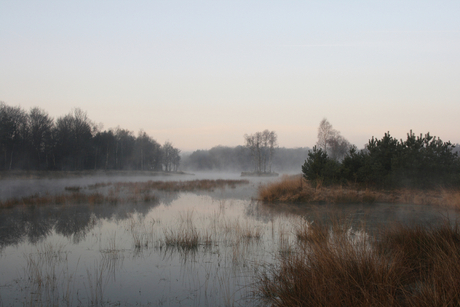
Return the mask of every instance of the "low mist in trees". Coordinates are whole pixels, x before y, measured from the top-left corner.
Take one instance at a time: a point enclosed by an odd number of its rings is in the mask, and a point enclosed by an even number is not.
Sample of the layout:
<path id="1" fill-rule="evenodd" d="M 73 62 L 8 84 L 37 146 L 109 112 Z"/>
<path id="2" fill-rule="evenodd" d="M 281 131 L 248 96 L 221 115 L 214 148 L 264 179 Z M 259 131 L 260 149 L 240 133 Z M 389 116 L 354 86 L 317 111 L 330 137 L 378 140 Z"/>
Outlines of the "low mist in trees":
<path id="1" fill-rule="evenodd" d="M 159 144 L 145 132 L 141 130 L 136 137 L 133 132 L 119 128 L 102 131 L 90 120 L 85 112 L 78 108 L 73 110 L 69 114 L 59 117 L 55 121 L 42 109 L 32 108 L 28 113 L 19 107 L 11 107 L 0 101 L 0 169 L 5 170 L 19 169 L 32 170 L 87 170 L 91 169 L 100 170 L 138 170 L 177 171 L 180 163 L 180 151 L 167 141 L 163 146 Z"/>
<path id="2" fill-rule="evenodd" d="M 198 150 L 188 155 L 183 155 L 183 160 L 182 167 L 187 170 L 196 171 L 233 171 L 237 172 L 250 171 L 261 173 L 269 173 L 273 171 L 298 171 L 306 157 L 309 149 L 307 148 L 278 148 L 277 135 L 275 131 L 264 130 L 250 135 L 244 134 L 244 146 L 229 147 L 219 146 L 214 147 L 208 150 Z"/>
<path id="3" fill-rule="evenodd" d="M 199 150 L 187 155 L 183 155 L 182 159 L 181 168 L 185 170 L 194 171 L 231 171 L 238 172 L 254 170 L 254 158 L 250 150 L 245 146 L 240 145 L 235 147 L 216 146 L 208 150 Z M 275 148 L 272 163 L 272 171 L 299 172 L 300 167 L 306 159 L 309 148 Z"/>

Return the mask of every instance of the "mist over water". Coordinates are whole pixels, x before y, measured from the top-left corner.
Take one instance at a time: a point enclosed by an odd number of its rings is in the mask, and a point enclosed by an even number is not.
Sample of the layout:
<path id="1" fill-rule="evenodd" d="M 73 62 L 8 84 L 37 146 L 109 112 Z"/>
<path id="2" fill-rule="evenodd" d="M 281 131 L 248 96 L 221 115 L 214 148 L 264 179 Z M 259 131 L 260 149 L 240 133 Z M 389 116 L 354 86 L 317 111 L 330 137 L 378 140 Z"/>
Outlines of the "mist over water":
<path id="1" fill-rule="evenodd" d="M 0 211 L 0 303 L 5 306 L 42 304 L 47 305 L 102 305 L 106 304 L 168 306 L 256 306 L 258 302 L 252 295 L 252 286 L 258 273 L 276 262 L 280 255 L 294 251 L 296 243 L 295 228 L 299 223 L 329 218 L 334 215 L 345 217 L 351 227 L 357 230 L 363 223 L 370 235 L 381 225 L 395 222 L 436 224 L 443 216 L 456 217 L 456 212 L 420 205 L 415 206 L 395 204 L 314 205 L 262 204 L 256 200 L 258 186 L 279 179 L 271 177 L 248 177 L 249 183 L 214 189 L 210 191 L 198 190 L 190 192 L 172 191 L 154 191 L 155 200 L 97 204 L 88 203 L 34 206 L 18 206 Z M 89 185 L 112 182 L 180 181 L 209 179 L 242 179 L 239 173 L 197 173 L 193 175 L 161 176 L 110 176 L 57 179 L 19 179 L 2 181 L 2 199 L 37 194 L 70 193 L 65 187 L 79 186 L 82 193 L 90 192 Z M 90 190 L 106 194 L 116 185 L 106 185 Z M 180 240 L 196 235 L 196 245 L 187 245 Z"/>

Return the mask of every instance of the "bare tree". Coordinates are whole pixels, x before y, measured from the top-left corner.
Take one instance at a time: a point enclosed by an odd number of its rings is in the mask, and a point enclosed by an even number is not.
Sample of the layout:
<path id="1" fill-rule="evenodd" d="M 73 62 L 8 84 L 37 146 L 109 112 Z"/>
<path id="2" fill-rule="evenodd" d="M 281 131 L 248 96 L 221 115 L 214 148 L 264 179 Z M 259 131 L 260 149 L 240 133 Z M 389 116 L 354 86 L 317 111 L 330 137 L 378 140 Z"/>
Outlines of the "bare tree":
<path id="1" fill-rule="evenodd" d="M 172 158 L 172 164 L 174 168 L 174 172 L 177 172 L 179 167 L 181 158 L 180 155 L 180 150 L 176 148 L 173 149 Z"/>
<path id="2" fill-rule="evenodd" d="M 328 153 L 329 153 L 331 158 L 337 161 L 341 161 L 345 156 L 349 149 L 350 149 L 351 145 L 344 137 L 339 134 L 328 140 L 328 146 L 329 144 Z"/>
<path id="3" fill-rule="evenodd" d="M 173 171 L 177 171 L 180 163 L 180 150 L 176 148 L 174 148 L 172 144 L 168 141 L 166 141 L 164 145 L 162 147 L 163 156 L 163 160 L 164 170 L 167 172 Z"/>
<path id="4" fill-rule="evenodd" d="M 36 168 L 41 169 L 42 159 L 45 158 L 46 168 L 48 168 L 48 155 L 51 151 L 51 147 L 52 131 L 54 125 L 53 120 L 44 110 L 37 108 L 32 108 L 28 116 L 29 136 L 30 144 L 34 153 L 36 160 Z"/>
<path id="5" fill-rule="evenodd" d="M 76 108 L 66 115 L 57 119 L 55 128 L 56 146 L 56 153 L 61 169 L 68 169 L 78 170 L 87 168 L 86 161 L 92 152 L 91 147 L 91 141 L 96 130 L 96 125 L 88 118 L 87 113 L 78 108 Z"/>
<path id="6" fill-rule="evenodd" d="M 28 134 L 27 127 L 27 113 L 19 107 L 12 107 L 8 106 L 2 102 L 0 102 L 0 146 L 4 153 L 4 169 L 13 169 L 13 160 L 15 160 L 15 156 L 24 151 L 24 144 Z"/>
<path id="7" fill-rule="evenodd" d="M 130 158 L 135 148 L 136 139 L 132 132 L 126 129 L 122 129 L 118 126 L 115 130 L 116 145 L 115 152 L 115 169 L 121 169 L 128 166 Z"/>
<path id="8" fill-rule="evenodd" d="M 258 165 L 257 161 L 258 157 L 257 154 L 257 150 L 256 139 L 254 135 L 249 135 L 245 134 L 244 136 L 245 142 L 245 146 L 250 150 L 252 157 L 253 155 L 254 172 L 256 172 L 258 171 L 257 166 Z"/>
<path id="9" fill-rule="evenodd" d="M 254 172 L 267 172 L 267 163 L 270 173 L 274 151 L 277 145 L 277 134 L 273 131 L 265 130 L 262 132 L 257 132 L 250 135 L 244 134 L 245 146 L 250 150 L 254 160 Z"/>
<path id="10" fill-rule="evenodd" d="M 267 169 L 267 163 L 269 163 L 269 156 L 270 152 L 269 148 L 270 132 L 267 128 L 266 130 L 265 129 L 261 134 L 261 152 L 262 158 L 263 172 L 265 173 Z"/>
<path id="11" fill-rule="evenodd" d="M 272 170 L 272 166 L 275 150 L 278 146 L 277 139 L 277 135 L 275 131 L 271 131 L 269 135 L 269 171 L 271 174 Z"/>
<path id="12" fill-rule="evenodd" d="M 342 160 L 349 149 L 351 145 L 337 130 L 333 129 L 332 125 L 324 118 L 320 123 L 318 130 L 318 139 L 317 143 L 318 147 L 322 148 L 331 158 L 337 161 Z"/>
<path id="13" fill-rule="evenodd" d="M 318 128 L 318 138 L 317 145 L 325 151 L 323 152 L 327 152 L 328 140 L 334 137 L 337 131 L 333 129 L 331 124 L 330 124 L 326 118 L 324 118 L 320 123 L 320 124 Z"/>

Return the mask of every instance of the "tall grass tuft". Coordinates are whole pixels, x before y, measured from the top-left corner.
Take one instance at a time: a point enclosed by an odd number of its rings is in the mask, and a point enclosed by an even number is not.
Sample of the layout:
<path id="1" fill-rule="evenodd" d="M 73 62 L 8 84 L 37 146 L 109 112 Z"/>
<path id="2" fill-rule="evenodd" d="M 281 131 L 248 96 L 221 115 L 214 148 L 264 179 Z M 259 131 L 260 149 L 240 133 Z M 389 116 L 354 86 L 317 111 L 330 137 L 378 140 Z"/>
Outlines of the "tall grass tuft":
<path id="1" fill-rule="evenodd" d="M 271 306 L 460 306 L 460 226 L 458 222 L 452 224 L 446 221 L 444 224 L 436 226 L 425 225 L 421 226 L 395 225 L 382 231 L 375 241 L 362 234 L 357 241 L 348 231 L 335 231 L 334 227 L 328 228 L 331 232 L 327 241 L 323 240 L 325 233 L 322 227 L 319 235 L 308 235 L 308 244 L 300 244 L 296 253 L 292 253 L 280 258 L 278 264 L 259 276 L 258 291 L 261 300 Z"/>
<path id="2" fill-rule="evenodd" d="M 295 176 L 283 176 L 280 181 L 273 182 L 260 186 L 258 193 L 258 198 L 263 201 L 269 203 L 277 202 L 300 203 L 340 203 L 344 204 L 349 203 L 372 203 L 377 202 L 434 205 L 460 208 L 460 191 L 453 189 L 444 189 L 440 188 L 429 190 L 405 189 L 406 188 L 387 190 L 371 189 L 367 188 L 363 189 L 361 187 L 353 185 L 342 185 L 323 187 L 319 184 L 315 188 L 300 175 Z"/>

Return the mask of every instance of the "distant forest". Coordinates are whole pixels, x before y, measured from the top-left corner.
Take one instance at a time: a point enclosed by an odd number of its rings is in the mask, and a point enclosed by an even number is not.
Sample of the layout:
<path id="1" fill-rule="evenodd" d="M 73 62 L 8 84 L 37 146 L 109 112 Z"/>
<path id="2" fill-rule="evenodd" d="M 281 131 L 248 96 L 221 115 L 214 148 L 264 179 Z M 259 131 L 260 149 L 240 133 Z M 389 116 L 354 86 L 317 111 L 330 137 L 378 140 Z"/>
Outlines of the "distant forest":
<path id="1" fill-rule="evenodd" d="M 134 170 L 177 171 L 180 163 L 180 151 L 169 142 L 161 145 L 141 129 L 136 137 L 133 132 L 119 127 L 103 131 L 89 119 L 86 113 L 80 109 L 74 109 L 70 113 L 55 120 L 49 116 L 47 112 L 39 108 L 33 108 L 28 112 L 19 107 L 8 106 L 4 102 L 0 102 L 0 170 L 111 170 Z"/>
<path id="2" fill-rule="evenodd" d="M 194 171 L 235 171 L 237 172 L 254 170 L 254 155 L 247 146 L 239 146 L 233 147 L 217 146 L 207 150 L 199 150 L 187 155 L 183 154 L 181 168 L 185 170 Z M 308 156 L 309 148 L 305 147 L 303 148 L 275 148 L 273 155 L 271 169 L 276 172 L 287 172 L 291 171 L 300 173 L 301 167 Z"/>

